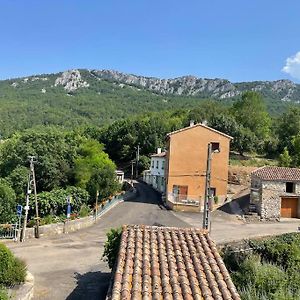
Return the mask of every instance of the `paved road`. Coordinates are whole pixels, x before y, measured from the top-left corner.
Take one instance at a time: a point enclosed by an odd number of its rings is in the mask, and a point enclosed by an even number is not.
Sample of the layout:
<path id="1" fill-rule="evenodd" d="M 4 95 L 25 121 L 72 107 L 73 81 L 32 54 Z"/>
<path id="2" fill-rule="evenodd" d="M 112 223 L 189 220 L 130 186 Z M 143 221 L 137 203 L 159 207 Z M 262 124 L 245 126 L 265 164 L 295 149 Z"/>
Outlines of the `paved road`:
<path id="1" fill-rule="evenodd" d="M 35 277 L 35 300 L 46 299 L 56 300 L 65 299 L 73 300 L 82 299 L 104 299 L 110 278 L 110 271 L 105 263 L 101 259 L 103 251 L 103 245 L 106 239 L 106 232 L 111 228 L 115 228 L 125 224 L 141 224 L 186 227 L 194 226 L 202 227 L 202 214 L 173 212 L 167 210 L 161 205 L 159 195 L 149 187 L 141 183 L 137 184 L 138 195 L 134 200 L 122 202 L 104 215 L 95 226 L 76 232 L 51 238 L 36 240 L 30 240 L 23 244 L 9 243 L 10 247 L 16 254 L 27 262 L 29 269 Z M 299 221 L 285 220 L 279 223 L 268 223 L 246 224 L 228 212 L 218 210 L 212 213 L 212 237 L 218 243 L 227 242 L 255 236 L 277 234 L 288 232 L 297 231 Z"/>
<path id="2" fill-rule="evenodd" d="M 110 271 L 105 263 L 101 259 L 103 249 L 103 245 L 106 239 L 106 232 L 113 227 L 118 227 L 124 224 L 145 224 L 149 225 L 158 224 L 170 226 L 179 226 L 184 227 L 189 226 L 187 223 L 175 217 L 172 213 L 160 205 L 160 196 L 149 187 L 143 184 L 137 184 L 138 196 L 133 201 L 126 201 L 116 206 L 101 218 L 95 226 L 76 232 L 51 238 L 36 240 L 28 240 L 23 244 L 9 243 L 9 246 L 16 254 L 27 262 L 29 270 L 35 277 L 35 299 L 49 299 L 53 300 L 68 299 L 104 299 L 110 278 Z"/>
<path id="3" fill-rule="evenodd" d="M 246 223 L 242 220 L 238 219 L 236 215 L 229 211 L 225 212 L 221 210 L 217 210 L 211 213 L 211 236 L 217 244 L 222 244 L 230 242 L 240 241 L 244 239 L 275 235 L 291 232 L 297 232 L 300 225 L 300 219 L 283 219 L 279 222 L 266 222 Z M 189 224 L 194 227 L 202 227 L 202 214 L 189 213 L 185 212 L 173 212 L 174 216 Z"/>

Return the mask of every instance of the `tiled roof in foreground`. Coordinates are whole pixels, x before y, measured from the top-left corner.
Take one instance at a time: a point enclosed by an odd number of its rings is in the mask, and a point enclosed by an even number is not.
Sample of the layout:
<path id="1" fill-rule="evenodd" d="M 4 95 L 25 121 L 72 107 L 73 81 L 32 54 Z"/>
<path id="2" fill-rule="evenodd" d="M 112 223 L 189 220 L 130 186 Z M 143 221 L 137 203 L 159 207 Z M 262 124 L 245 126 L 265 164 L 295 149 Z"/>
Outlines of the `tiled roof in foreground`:
<path id="1" fill-rule="evenodd" d="M 124 300 L 129 299 L 134 300 L 141 299 L 145 300 L 156 299 L 163 299 L 167 300 L 176 299 L 199 299 L 216 300 L 229 299 L 240 299 L 235 287 L 214 243 L 210 238 L 207 232 L 200 229 L 145 226 L 132 225 L 123 227 L 122 235 L 117 266 L 115 271 L 113 284 L 108 294 L 107 299 L 115 300 L 120 299 Z"/>
<path id="2" fill-rule="evenodd" d="M 300 181 L 300 169 L 298 168 L 279 167 L 275 166 L 264 166 L 252 172 L 252 174 L 262 179 L 263 180 L 267 180 L 296 181 Z"/>

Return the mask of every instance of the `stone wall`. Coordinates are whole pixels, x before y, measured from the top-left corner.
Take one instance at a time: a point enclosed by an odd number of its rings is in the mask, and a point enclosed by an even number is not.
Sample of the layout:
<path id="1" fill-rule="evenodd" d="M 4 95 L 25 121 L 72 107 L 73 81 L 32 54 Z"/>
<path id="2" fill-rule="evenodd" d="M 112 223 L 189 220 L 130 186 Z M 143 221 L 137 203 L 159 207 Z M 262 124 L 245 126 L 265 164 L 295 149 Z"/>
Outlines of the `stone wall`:
<path id="1" fill-rule="evenodd" d="M 261 205 L 261 210 L 260 214 L 263 219 L 275 219 L 279 220 L 281 215 L 281 196 L 293 196 L 297 193 L 300 197 L 300 187 L 298 182 L 295 188 L 296 193 L 294 194 L 286 193 L 286 182 L 274 181 L 262 181 Z"/>

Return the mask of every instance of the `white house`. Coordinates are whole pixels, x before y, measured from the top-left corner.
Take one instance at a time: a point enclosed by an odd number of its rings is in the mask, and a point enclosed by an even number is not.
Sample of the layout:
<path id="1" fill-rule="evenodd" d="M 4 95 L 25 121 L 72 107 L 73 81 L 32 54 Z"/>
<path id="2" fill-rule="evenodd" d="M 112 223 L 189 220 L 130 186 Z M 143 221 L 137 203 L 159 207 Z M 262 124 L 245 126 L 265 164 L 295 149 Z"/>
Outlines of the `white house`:
<path id="1" fill-rule="evenodd" d="M 116 170 L 115 172 L 117 177 L 118 182 L 122 184 L 124 181 L 124 172 L 120 170 Z"/>
<path id="2" fill-rule="evenodd" d="M 151 155 L 151 159 L 150 170 L 146 170 L 144 173 L 143 177 L 145 182 L 151 185 L 157 190 L 163 193 L 165 192 L 165 161 L 166 153 L 161 151 L 161 148 L 158 148 L 156 154 Z"/>

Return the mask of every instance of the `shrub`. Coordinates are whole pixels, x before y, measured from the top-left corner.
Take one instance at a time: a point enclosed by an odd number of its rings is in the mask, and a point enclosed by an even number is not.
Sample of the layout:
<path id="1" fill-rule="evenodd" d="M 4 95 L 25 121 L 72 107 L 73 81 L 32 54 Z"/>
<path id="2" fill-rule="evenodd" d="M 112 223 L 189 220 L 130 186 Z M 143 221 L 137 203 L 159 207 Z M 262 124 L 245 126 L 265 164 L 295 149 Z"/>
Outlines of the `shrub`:
<path id="1" fill-rule="evenodd" d="M 87 217 L 89 215 L 90 211 L 89 207 L 85 204 L 83 204 L 80 209 L 79 214 L 80 217 Z"/>
<path id="2" fill-rule="evenodd" d="M 55 189 L 50 192 L 43 192 L 39 194 L 38 193 L 39 209 L 41 217 L 44 217 L 50 215 L 55 215 L 57 216 L 62 215 L 66 215 L 67 208 L 67 204 L 66 200 L 68 196 L 72 197 L 71 203 L 71 207 L 72 213 L 78 212 L 83 204 L 87 204 L 89 200 L 89 196 L 88 192 L 81 188 L 71 186 L 66 189 Z M 34 210 L 31 210 L 31 214 L 34 213 Z"/>
<path id="3" fill-rule="evenodd" d="M 110 270 L 111 268 L 112 270 L 116 263 L 118 255 L 121 238 L 121 234 L 122 230 L 121 228 L 116 228 L 118 229 L 111 229 L 107 234 L 107 240 L 104 245 L 104 250 L 103 257 L 108 263 Z"/>
<path id="4" fill-rule="evenodd" d="M 8 295 L 5 289 L 0 287 L 0 300 L 8 300 L 8 298 L 9 300 Z"/>
<path id="5" fill-rule="evenodd" d="M 217 204 L 218 204 L 219 200 L 218 196 L 214 196 L 213 200 L 214 198 L 214 203 Z"/>
<path id="6" fill-rule="evenodd" d="M 14 256 L 10 250 L 3 244 L 0 244 L 0 285 L 7 286 L 5 287 L 10 287 L 20 283 L 24 282 L 26 275 L 26 266 L 24 262 Z"/>

